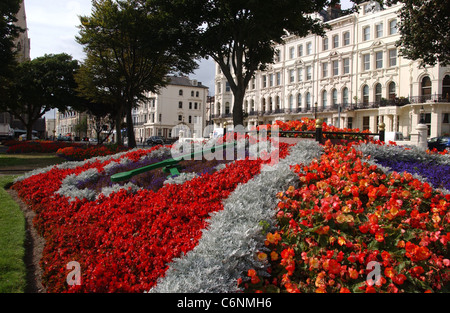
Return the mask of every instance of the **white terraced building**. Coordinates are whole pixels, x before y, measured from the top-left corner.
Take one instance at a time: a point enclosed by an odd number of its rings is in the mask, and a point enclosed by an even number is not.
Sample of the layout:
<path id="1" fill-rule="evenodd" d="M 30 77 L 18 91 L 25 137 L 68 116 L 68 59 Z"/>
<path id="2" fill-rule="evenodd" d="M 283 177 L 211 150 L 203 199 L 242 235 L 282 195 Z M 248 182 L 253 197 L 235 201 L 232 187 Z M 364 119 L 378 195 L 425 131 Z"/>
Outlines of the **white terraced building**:
<path id="1" fill-rule="evenodd" d="M 245 126 L 272 123 L 276 120 L 286 121 L 299 119 L 303 117 L 317 117 L 332 125 L 349 128 L 357 128 L 377 133 L 379 124 L 385 122 L 387 132 L 400 131 L 407 138 L 416 132 L 416 128 L 422 116 L 428 126 L 428 138 L 450 133 L 450 67 L 437 66 L 421 68 L 419 62 L 406 59 L 400 56 L 395 44 L 400 37 L 397 29 L 399 4 L 383 9 L 371 2 L 365 2 L 358 13 L 340 16 L 338 7 L 318 15 L 333 28 L 326 32 L 326 37 L 312 35 L 302 38 L 291 36 L 285 38 L 285 43 L 276 47 L 278 54 L 276 62 L 263 71 L 257 72 L 248 87 L 244 102 Z M 224 122 L 231 123 L 234 98 L 225 77 L 220 71 L 220 67 L 216 65 L 216 84 L 213 120 L 216 127 L 222 127 Z"/>
<path id="2" fill-rule="evenodd" d="M 170 138 L 178 136 L 172 131 L 181 125 L 189 128 L 191 136 L 199 138 L 203 136 L 203 131 L 206 125 L 206 111 L 208 92 L 208 88 L 196 80 L 181 76 L 170 76 L 170 81 L 167 86 L 163 88 L 157 93 L 147 93 L 148 100 L 139 104 L 139 106 L 133 110 L 133 121 L 136 140 L 138 143 L 143 142 L 150 136 L 161 136 L 165 138 Z"/>

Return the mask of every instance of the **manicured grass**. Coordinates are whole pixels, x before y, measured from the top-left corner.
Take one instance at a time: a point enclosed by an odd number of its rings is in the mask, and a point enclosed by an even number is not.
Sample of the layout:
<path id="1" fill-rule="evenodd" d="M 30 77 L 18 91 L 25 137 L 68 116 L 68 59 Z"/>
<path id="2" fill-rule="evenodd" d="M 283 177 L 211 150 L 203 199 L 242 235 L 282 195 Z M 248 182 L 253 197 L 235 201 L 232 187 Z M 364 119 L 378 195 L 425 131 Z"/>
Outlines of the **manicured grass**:
<path id="1" fill-rule="evenodd" d="M 14 176 L 0 176 L 0 293 L 24 293 L 26 285 L 26 267 L 24 262 L 25 250 L 24 244 L 26 235 L 25 232 L 25 218 L 17 203 L 12 199 L 6 191 L 4 187 L 13 182 Z"/>
<path id="2" fill-rule="evenodd" d="M 57 156 L 53 153 L 48 154 L 36 153 L 30 153 L 28 154 L 15 154 L 11 155 L 7 154 L 0 154 L 0 168 L 11 167 L 15 167 L 22 166 L 29 167 L 30 165 L 36 168 L 45 167 L 51 165 L 58 164 L 64 162 L 65 160 Z"/>

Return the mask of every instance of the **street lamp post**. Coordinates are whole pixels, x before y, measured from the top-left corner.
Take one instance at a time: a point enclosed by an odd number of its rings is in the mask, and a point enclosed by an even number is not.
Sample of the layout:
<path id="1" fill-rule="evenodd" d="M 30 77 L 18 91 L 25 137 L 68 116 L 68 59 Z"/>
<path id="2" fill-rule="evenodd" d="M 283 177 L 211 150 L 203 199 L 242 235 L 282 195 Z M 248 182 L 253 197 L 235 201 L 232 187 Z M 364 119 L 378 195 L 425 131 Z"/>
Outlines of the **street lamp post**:
<path id="1" fill-rule="evenodd" d="M 313 109 L 314 115 L 314 119 L 317 120 L 317 115 L 318 103 L 316 102 L 315 101 Z"/>
<path id="2" fill-rule="evenodd" d="M 339 107 L 337 107 L 338 111 L 338 118 L 337 127 L 340 128 L 341 116 L 341 111 L 342 109 L 340 104 L 336 105 Z"/>
<path id="3" fill-rule="evenodd" d="M 423 105 L 420 110 L 420 119 L 419 124 L 425 124 L 425 111 Z"/>
<path id="4" fill-rule="evenodd" d="M 416 129 L 418 133 L 418 147 L 423 150 L 426 150 L 428 146 L 427 138 L 428 136 L 428 126 L 424 124 L 426 123 L 425 118 L 425 111 L 423 105 L 420 110 L 420 118 L 419 125 L 417 125 Z"/>

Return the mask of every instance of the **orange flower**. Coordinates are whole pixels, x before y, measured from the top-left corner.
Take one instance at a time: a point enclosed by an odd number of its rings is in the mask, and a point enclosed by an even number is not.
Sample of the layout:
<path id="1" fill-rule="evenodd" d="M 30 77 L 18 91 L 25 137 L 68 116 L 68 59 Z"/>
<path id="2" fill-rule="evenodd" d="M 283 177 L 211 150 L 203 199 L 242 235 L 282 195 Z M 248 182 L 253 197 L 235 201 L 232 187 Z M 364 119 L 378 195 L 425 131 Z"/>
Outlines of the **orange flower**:
<path id="1" fill-rule="evenodd" d="M 385 276 L 390 278 L 393 279 L 396 274 L 396 272 L 392 267 L 388 267 L 386 268 L 385 268 L 384 272 Z"/>
<path id="2" fill-rule="evenodd" d="M 281 239 L 281 237 L 279 233 L 277 231 L 275 234 L 269 233 L 267 234 L 266 239 L 267 243 L 274 244 L 276 245 Z"/>
<path id="3" fill-rule="evenodd" d="M 431 254 L 431 253 L 427 247 L 421 247 L 419 248 L 418 248 L 415 254 L 416 255 L 416 259 L 419 261 L 425 260 L 429 258 Z"/>
<path id="4" fill-rule="evenodd" d="M 274 261 L 278 260 L 279 256 L 278 253 L 277 253 L 274 251 L 272 251 L 270 255 L 271 256 L 271 260 Z"/>
<path id="5" fill-rule="evenodd" d="M 283 259 L 287 259 L 291 257 L 294 257 L 295 255 L 295 253 L 293 249 L 291 248 L 286 248 L 288 249 L 284 249 L 281 253 L 281 255 Z"/>
<path id="6" fill-rule="evenodd" d="M 315 286 L 319 288 L 326 288 L 325 280 L 326 274 L 326 273 L 322 271 L 318 275 L 315 282 Z"/>
<path id="7" fill-rule="evenodd" d="M 315 268 L 313 269 L 318 269 L 320 264 L 318 259 L 316 258 L 312 258 L 309 260 L 310 268 L 310 269 Z"/>
<path id="8" fill-rule="evenodd" d="M 350 278 L 354 279 L 358 279 L 359 275 L 358 271 L 352 268 L 351 267 L 348 271 L 350 276 Z"/>
<path id="9" fill-rule="evenodd" d="M 316 233 L 320 235 L 328 234 L 328 233 L 330 229 L 330 227 L 328 226 L 324 226 L 320 227 L 320 228 L 316 230 Z"/>
<path id="10" fill-rule="evenodd" d="M 336 217 L 336 221 L 340 224 L 344 223 L 345 221 L 346 223 L 346 216 L 343 214 L 341 214 Z"/>
<path id="11" fill-rule="evenodd" d="M 251 277 L 251 283 L 256 284 L 260 282 L 260 280 L 258 276 L 257 275 L 256 271 L 254 269 L 250 269 L 249 271 L 248 269 L 248 276 Z"/>
<path id="12" fill-rule="evenodd" d="M 261 281 L 260 280 L 258 276 L 255 276 L 251 277 L 251 283 L 253 284 L 257 284 Z"/>
<path id="13" fill-rule="evenodd" d="M 384 240 L 384 235 L 383 231 L 379 230 L 381 231 L 377 231 L 375 235 L 375 239 L 379 242 L 383 242 Z"/>
<path id="14" fill-rule="evenodd" d="M 264 261 L 267 260 L 267 254 L 262 252 L 258 253 L 258 258 L 260 261 Z"/>
<path id="15" fill-rule="evenodd" d="M 378 218 L 375 214 L 371 214 L 369 217 L 369 220 L 371 224 L 378 224 Z"/>
<path id="16" fill-rule="evenodd" d="M 300 293 L 300 291 L 295 283 L 286 283 L 285 286 L 287 292 L 290 293 Z"/>

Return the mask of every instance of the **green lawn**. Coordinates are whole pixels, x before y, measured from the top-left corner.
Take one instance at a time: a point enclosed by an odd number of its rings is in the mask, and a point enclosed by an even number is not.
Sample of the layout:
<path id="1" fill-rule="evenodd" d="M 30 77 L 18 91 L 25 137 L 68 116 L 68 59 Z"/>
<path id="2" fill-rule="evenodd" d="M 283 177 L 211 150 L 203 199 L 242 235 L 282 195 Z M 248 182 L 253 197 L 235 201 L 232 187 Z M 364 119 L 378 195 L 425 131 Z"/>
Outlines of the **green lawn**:
<path id="1" fill-rule="evenodd" d="M 33 153 L 27 154 L 0 154 L 0 168 L 11 167 L 24 167 L 29 168 L 27 167 L 31 166 L 35 168 L 40 168 L 64 162 L 65 160 L 56 156 L 54 153 L 49 154 Z"/>
<path id="2" fill-rule="evenodd" d="M 0 176 L 0 293 L 24 293 L 26 285 L 26 267 L 24 262 L 25 250 L 24 244 L 25 242 L 25 218 L 17 203 L 13 200 L 5 190 L 5 186 L 11 183 L 16 176 Z"/>

